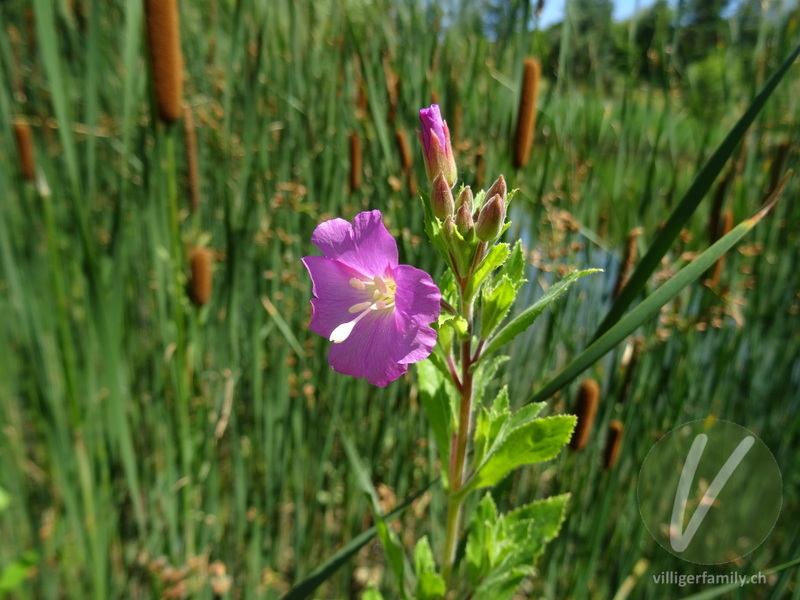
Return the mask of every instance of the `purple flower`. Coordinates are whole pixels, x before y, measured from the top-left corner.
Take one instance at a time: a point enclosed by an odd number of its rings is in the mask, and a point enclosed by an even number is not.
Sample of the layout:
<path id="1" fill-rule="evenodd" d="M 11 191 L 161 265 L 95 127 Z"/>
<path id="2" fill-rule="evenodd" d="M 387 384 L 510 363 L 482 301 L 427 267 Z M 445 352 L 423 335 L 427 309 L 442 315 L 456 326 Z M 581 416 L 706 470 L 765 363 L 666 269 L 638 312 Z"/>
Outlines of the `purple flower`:
<path id="1" fill-rule="evenodd" d="M 433 181 L 439 173 L 444 173 L 444 178 L 451 187 L 455 185 L 457 178 L 457 169 L 451 143 L 449 130 L 446 123 L 442 118 L 438 104 L 433 104 L 428 108 L 420 110 L 420 119 L 421 125 L 420 138 L 424 152 L 424 159 L 429 180 Z"/>
<path id="2" fill-rule="evenodd" d="M 328 359 L 333 369 L 340 373 L 366 379 L 374 385 L 384 387 L 408 371 L 408 364 L 420 361 L 429 356 L 436 342 L 436 331 L 429 326 L 439 317 L 441 295 L 429 274 L 414 267 L 398 264 L 397 244 L 383 225 L 381 211 L 374 210 L 356 215 L 353 224 L 339 218 L 321 223 L 312 234 L 312 241 L 325 256 L 309 256 L 302 259 L 311 276 L 313 287 L 311 330 L 333 341 Z"/>

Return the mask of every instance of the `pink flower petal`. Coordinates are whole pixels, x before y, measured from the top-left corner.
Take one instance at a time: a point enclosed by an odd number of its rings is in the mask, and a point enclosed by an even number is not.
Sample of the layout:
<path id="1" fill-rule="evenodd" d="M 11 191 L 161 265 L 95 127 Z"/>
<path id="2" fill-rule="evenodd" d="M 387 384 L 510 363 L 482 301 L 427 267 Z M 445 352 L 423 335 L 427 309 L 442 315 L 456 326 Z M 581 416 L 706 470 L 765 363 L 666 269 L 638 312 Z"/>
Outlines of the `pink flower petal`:
<path id="1" fill-rule="evenodd" d="M 380 211 L 375 210 L 357 214 L 352 225 L 347 221 L 339 218 L 321 223 L 315 230 L 311 239 L 327 258 L 337 259 L 366 276 L 383 276 L 387 270 L 397 265 L 398 261 L 397 244 L 383 224 Z"/>
<path id="2" fill-rule="evenodd" d="M 373 315 L 369 315 L 357 324 L 348 338 L 343 342 L 332 345 L 329 355 L 329 362 L 336 372 L 360 378 L 365 378 L 373 385 L 384 387 L 407 372 L 408 364 L 421 360 L 428 356 L 435 345 L 436 333 L 432 328 L 426 326 L 422 327 L 403 321 L 396 311 L 378 311 Z"/>
<path id="3" fill-rule="evenodd" d="M 396 286 L 395 301 L 397 310 L 402 318 L 420 326 L 424 326 L 434 322 L 438 319 L 441 307 L 441 293 L 429 274 L 424 271 L 408 265 L 399 265 L 393 269 L 393 275 Z"/>
<path id="4" fill-rule="evenodd" d="M 359 290 L 351 286 L 349 282 L 354 277 L 362 277 L 358 272 L 339 261 L 324 257 L 316 256 L 309 256 L 302 259 L 312 279 L 312 290 L 315 297 L 311 301 L 313 309 L 312 319 L 309 327 L 311 331 L 328 338 L 337 326 L 353 319 L 357 316 L 349 312 L 349 307 L 369 299 L 369 294 L 363 290 Z"/>

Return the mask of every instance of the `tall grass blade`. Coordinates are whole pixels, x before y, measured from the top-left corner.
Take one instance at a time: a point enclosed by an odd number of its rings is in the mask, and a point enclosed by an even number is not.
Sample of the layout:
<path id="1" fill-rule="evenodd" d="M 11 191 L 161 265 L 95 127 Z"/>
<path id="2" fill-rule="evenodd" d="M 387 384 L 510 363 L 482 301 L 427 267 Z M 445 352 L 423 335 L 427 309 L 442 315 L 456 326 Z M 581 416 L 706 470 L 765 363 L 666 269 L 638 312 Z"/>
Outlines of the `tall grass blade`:
<path id="1" fill-rule="evenodd" d="M 597 340 L 615 324 L 645 285 L 649 277 L 658 267 L 661 260 L 679 234 L 684 225 L 690 218 L 733 152 L 736 146 L 772 94 L 779 83 L 800 54 L 800 44 L 784 61 L 757 96 L 702 169 L 641 260 L 625 285 L 620 292 L 610 310 L 598 328 L 593 340 Z"/>
<path id="2" fill-rule="evenodd" d="M 569 383 L 588 367 L 594 363 L 659 311 L 659 309 L 672 299 L 685 287 L 700 276 L 757 224 L 774 206 L 791 173 L 789 172 L 770 196 L 762 208 L 754 215 L 740 224 L 701 254 L 691 263 L 682 269 L 622 319 L 604 333 L 585 350 L 575 358 L 541 389 L 530 397 L 526 403 L 539 402 L 545 400 Z"/>

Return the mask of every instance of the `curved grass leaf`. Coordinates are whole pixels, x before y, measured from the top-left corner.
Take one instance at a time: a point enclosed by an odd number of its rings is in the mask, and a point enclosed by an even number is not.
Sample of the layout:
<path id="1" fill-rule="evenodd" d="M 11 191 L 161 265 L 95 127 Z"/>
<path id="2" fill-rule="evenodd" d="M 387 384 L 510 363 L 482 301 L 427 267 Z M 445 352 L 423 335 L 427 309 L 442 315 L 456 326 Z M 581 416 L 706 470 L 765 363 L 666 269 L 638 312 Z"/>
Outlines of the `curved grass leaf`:
<path id="1" fill-rule="evenodd" d="M 777 186 L 764 206 L 754 215 L 738 225 L 671 278 L 575 358 L 540 390 L 527 399 L 527 403 L 543 401 L 577 377 L 581 372 L 599 359 L 649 319 L 656 315 L 662 306 L 671 300 L 685 287 L 700 276 L 747 233 L 771 210 L 790 175 L 791 170 Z"/>
<path id="2" fill-rule="evenodd" d="M 541 298 L 507 324 L 495 335 L 489 339 L 482 353 L 482 359 L 494 352 L 523 332 L 539 317 L 548 305 L 557 299 L 567 290 L 570 285 L 585 275 L 601 271 L 601 269 L 589 269 L 573 272 L 551 286 Z"/>
<path id="3" fill-rule="evenodd" d="M 682 199 L 654 240 L 647 252 L 641 259 L 596 332 L 592 341 L 596 341 L 616 323 L 642 289 L 650 276 L 658 267 L 661 260 L 694 212 L 740 141 L 783 77 L 800 54 L 799 44 L 772 76 L 699 173 Z"/>
<path id="4" fill-rule="evenodd" d="M 360 549 L 370 542 L 378 533 L 376 525 L 360 533 L 332 555 L 327 560 L 304 579 L 293 586 L 281 600 L 301 600 L 311 597 L 315 590 L 327 580 L 333 576 L 337 570 L 358 553 Z M 440 480 L 437 477 L 426 484 L 416 493 L 383 517 L 383 521 L 387 523 L 398 517 L 415 501 L 425 493 Z"/>

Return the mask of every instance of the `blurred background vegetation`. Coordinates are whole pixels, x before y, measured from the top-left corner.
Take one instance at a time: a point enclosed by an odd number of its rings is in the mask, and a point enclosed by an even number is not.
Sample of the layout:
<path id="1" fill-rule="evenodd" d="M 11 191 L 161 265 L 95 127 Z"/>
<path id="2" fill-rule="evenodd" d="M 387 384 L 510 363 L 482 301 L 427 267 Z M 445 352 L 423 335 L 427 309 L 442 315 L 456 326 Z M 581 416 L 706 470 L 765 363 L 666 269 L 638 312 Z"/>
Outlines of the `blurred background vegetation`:
<path id="1" fill-rule="evenodd" d="M 534 2 L 508 0 L 437 3 L 416 0 L 218 1 L 180 4 L 185 108 L 196 140 L 185 136 L 183 121 L 165 127 L 156 117 L 148 69 L 141 1 L 4 0 L 0 13 L 0 380 L 0 598 L 279 598 L 373 521 L 333 424 L 342 421 L 371 472 L 386 511 L 423 488 L 437 469 L 413 375 L 381 390 L 333 373 L 326 362 L 328 342 L 308 332 L 310 283 L 299 259 L 314 252 L 309 233 L 323 219 L 379 208 L 401 245 L 402 261 L 441 273 L 424 235 L 416 188 L 426 180 L 415 133 L 418 109 L 438 101 L 453 134 L 462 181 L 480 189 L 501 173 L 518 189 L 508 239 L 523 239 L 529 261 L 524 297 L 531 302 L 570 268 L 601 267 L 605 274 L 584 278 L 515 345 L 502 372 L 514 402 L 521 402 L 586 345 L 609 308 L 622 266 L 643 253 L 700 168 L 799 38 L 797 3 L 682 0 L 644 6 L 626 21 L 613 21 L 611 0 L 567 0 L 563 21 L 540 28 Z M 566 490 L 573 494 L 565 525 L 519 593 L 519 598 L 675 598 L 705 588 L 654 586 L 651 575 L 667 570 L 753 573 L 800 556 L 797 530 L 800 360 L 799 185 L 792 178 L 778 207 L 710 273 L 688 288 L 630 340 L 587 371 L 600 385 L 600 405 L 588 447 L 504 481 L 494 493 L 503 507 Z M 709 568 L 680 561 L 656 545 L 639 518 L 635 480 L 645 456 L 660 435 L 683 422 L 712 416 L 737 422 L 759 435 L 772 450 L 784 476 L 783 510 L 773 533 L 758 550 L 733 564 Z M 752 215 L 797 157 L 799 85 L 795 65 L 777 89 L 647 287 L 649 292 L 720 236 L 721 230 Z M 523 63 L 531 55 L 544 65 L 532 159 L 518 170 L 511 159 Z M 383 557 L 373 540 L 314 593 L 319 598 L 358 597 L 369 581 L 381 582 Z M 435 494 L 425 493 L 394 522 L 407 545 L 424 533 L 441 542 L 443 507 Z M 213 260 L 212 296 L 202 307 L 189 302 L 190 253 L 207 247 Z M 800 574 L 786 569 L 729 598 L 800 598 Z M 612 469 L 602 467 L 606 430 L 612 419 L 625 423 L 620 454 Z M 30 130 L 36 181 L 28 180 L 15 132 Z M 578 381 L 550 401 L 549 413 L 569 412 Z M 197 175 L 190 174 L 192 144 L 197 148 Z"/>

